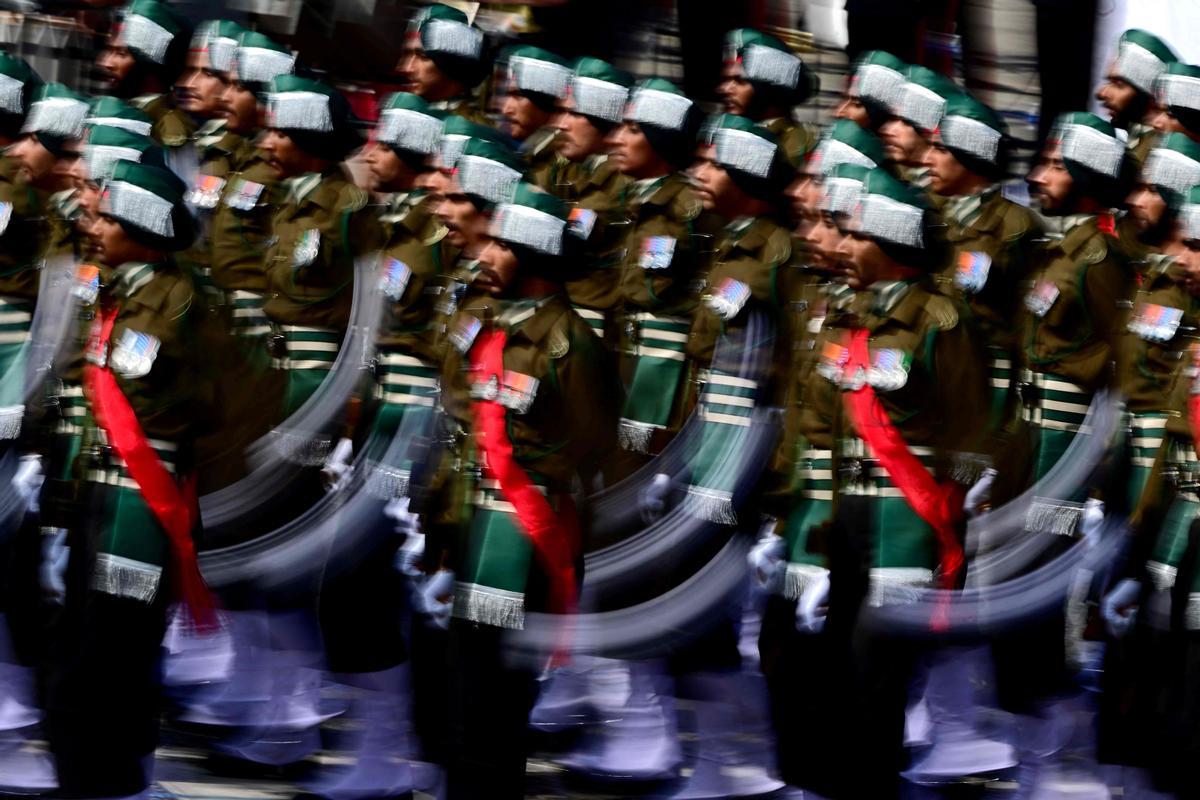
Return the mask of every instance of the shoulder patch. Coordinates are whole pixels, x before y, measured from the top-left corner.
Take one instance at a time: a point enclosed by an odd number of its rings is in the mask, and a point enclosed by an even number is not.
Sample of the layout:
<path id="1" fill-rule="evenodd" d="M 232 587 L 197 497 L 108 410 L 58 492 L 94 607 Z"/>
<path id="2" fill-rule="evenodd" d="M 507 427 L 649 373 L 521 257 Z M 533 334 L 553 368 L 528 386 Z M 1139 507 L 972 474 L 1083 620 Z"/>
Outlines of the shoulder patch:
<path id="1" fill-rule="evenodd" d="M 951 330 L 958 324 L 959 314 L 954 302 L 950 298 L 937 294 L 932 294 L 926 302 L 925 310 L 934 320 L 937 326 L 943 330 Z"/>
<path id="2" fill-rule="evenodd" d="M 770 235 L 764 249 L 765 262 L 773 267 L 788 261 L 792 254 L 791 234 L 780 227 Z"/>
<path id="3" fill-rule="evenodd" d="M 347 184 L 345 189 L 340 194 L 341 205 L 343 209 L 352 212 L 356 212 L 366 207 L 369 199 L 366 192 L 354 184 Z"/>
<path id="4" fill-rule="evenodd" d="M 567 355 L 570 349 L 570 338 L 567 331 L 561 326 L 556 326 L 547 334 L 547 354 L 549 358 L 556 359 L 560 359 Z"/>
<path id="5" fill-rule="evenodd" d="M 674 216 L 680 221 L 689 222 L 697 218 L 703 209 L 701 200 L 689 186 L 677 194 L 672 205 Z"/>
<path id="6" fill-rule="evenodd" d="M 1104 260 L 1107 256 L 1109 250 L 1106 238 L 1103 234 L 1099 234 L 1088 240 L 1081 248 L 1079 254 L 1080 260 L 1088 264 L 1094 264 Z"/>
<path id="7" fill-rule="evenodd" d="M 439 243 L 448 233 L 448 229 L 443 225 L 438 225 L 436 230 L 428 237 L 422 240 L 422 244 L 427 247 Z"/>

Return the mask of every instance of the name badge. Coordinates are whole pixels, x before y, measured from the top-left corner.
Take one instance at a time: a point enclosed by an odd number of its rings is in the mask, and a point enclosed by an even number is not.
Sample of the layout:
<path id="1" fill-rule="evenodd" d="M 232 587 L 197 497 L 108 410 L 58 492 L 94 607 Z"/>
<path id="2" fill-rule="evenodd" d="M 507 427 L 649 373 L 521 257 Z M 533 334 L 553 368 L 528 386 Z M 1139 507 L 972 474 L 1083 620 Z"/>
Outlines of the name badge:
<path id="1" fill-rule="evenodd" d="M 1129 331 L 1146 340 L 1157 342 L 1167 342 L 1173 338 L 1182 321 L 1183 310 L 1150 303 L 1139 303 L 1127 327 Z"/>
<path id="2" fill-rule="evenodd" d="M 955 276 L 955 284 L 963 293 L 974 294 L 982 290 L 986 284 L 992 261 L 988 254 L 981 252 L 974 251 L 960 253 Z"/>
<path id="3" fill-rule="evenodd" d="M 310 265 L 316 258 L 320 249 L 320 232 L 316 229 L 308 229 L 301 234 L 295 245 L 293 253 L 293 267 L 298 268 Z"/>
<path id="4" fill-rule="evenodd" d="M 1039 317 L 1044 317 L 1059 297 L 1060 291 L 1052 281 L 1042 280 L 1037 282 L 1034 287 L 1025 297 L 1025 306 L 1030 312 Z"/>
<path id="5" fill-rule="evenodd" d="M 533 404 L 539 384 L 536 378 L 515 371 L 505 370 L 504 379 L 499 394 L 499 401 L 502 405 L 518 414 L 525 414 Z"/>
<path id="6" fill-rule="evenodd" d="M 654 236 L 643 239 L 638 263 L 641 268 L 647 270 L 658 270 L 668 268 L 671 264 L 676 243 L 676 239 L 668 236 Z"/>
<path id="7" fill-rule="evenodd" d="M 114 371 L 128 379 L 145 377 L 150 371 L 161 345 L 160 340 L 152 335 L 125 328 L 119 341 L 113 349 L 108 363 Z"/>
<path id="8" fill-rule="evenodd" d="M 403 295 L 413 272 L 404 262 L 394 258 L 388 258 L 385 263 L 380 281 L 380 289 L 383 294 L 394 301 L 399 301 Z"/>

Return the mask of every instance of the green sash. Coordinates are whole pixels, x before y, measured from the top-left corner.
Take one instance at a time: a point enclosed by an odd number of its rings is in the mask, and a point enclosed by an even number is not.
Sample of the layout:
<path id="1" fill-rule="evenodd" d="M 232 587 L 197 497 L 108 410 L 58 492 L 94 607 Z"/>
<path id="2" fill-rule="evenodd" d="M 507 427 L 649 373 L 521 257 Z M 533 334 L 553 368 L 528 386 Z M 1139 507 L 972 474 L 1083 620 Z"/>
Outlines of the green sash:
<path id="1" fill-rule="evenodd" d="M 633 372 L 619 426 L 619 442 L 624 449 L 645 453 L 649 452 L 651 438 L 655 430 L 668 427 L 686 371 L 686 345 L 691 323 L 687 318 L 659 316 L 648 313 L 637 313 L 627 318 L 632 330 L 632 341 L 626 352 L 634 359 Z"/>
<path id="2" fill-rule="evenodd" d="M 743 466 L 742 461 L 759 385 L 753 380 L 736 377 L 714 369 L 705 376 L 705 383 L 699 398 L 698 415 L 701 425 L 697 445 L 689 460 L 692 480 L 686 501 L 692 513 L 711 522 L 732 525 L 737 522 L 732 500 L 732 493 Z"/>
<path id="3" fill-rule="evenodd" d="M 787 542 L 788 562 L 782 596 L 797 600 L 811 578 L 823 571 L 823 558 L 807 551 L 807 546 L 812 529 L 827 522 L 832 515 L 833 480 L 832 463 L 832 451 L 819 449 L 803 449 L 798 460 L 796 480 L 793 486 L 793 505 L 784 525 L 784 536 Z"/>
<path id="4" fill-rule="evenodd" d="M 606 316 L 604 311 L 572 304 L 572 307 L 579 316 L 586 322 L 593 332 L 603 341 L 605 337 L 605 326 Z"/>
<path id="5" fill-rule="evenodd" d="M 1035 428 L 1035 437 L 1033 481 L 1040 480 L 1061 458 L 1080 429 L 1087 414 L 1092 397 L 1091 393 L 1082 387 L 1051 374 L 1025 371 L 1023 375 L 1023 418 Z"/>
<path id="6" fill-rule="evenodd" d="M 453 615 L 477 623 L 510 629 L 521 629 L 524 625 L 525 594 L 533 556 L 533 547 L 530 538 L 521 528 L 512 505 L 503 499 L 496 480 L 482 479 L 475 494 L 475 512 L 472 516 L 463 563 L 458 571 Z"/>
<path id="7" fill-rule="evenodd" d="M 266 337 L 270 332 L 270 323 L 263 310 L 265 296 L 260 293 L 242 290 L 233 290 L 227 293 L 227 301 L 232 309 L 232 317 L 231 328 L 235 335 L 247 337 Z"/>
<path id="8" fill-rule="evenodd" d="M 993 429 L 997 428 L 1004 423 L 1004 414 L 1012 388 L 1012 380 L 1013 366 L 1010 352 L 1002 348 L 988 345 L 989 369 L 989 379 L 991 390 L 990 417 Z"/>
<path id="9" fill-rule="evenodd" d="M 26 347 L 29 339 L 33 305 L 29 303 L 0 297 L 0 440 L 10 440 L 19 437 L 23 411 L 25 383 Z"/>
<path id="10" fill-rule="evenodd" d="M 434 415 L 438 388 L 438 370 L 420 359 L 398 352 L 383 350 L 377 356 L 377 382 L 375 388 L 375 399 L 380 403 L 370 432 L 366 454 L 372 467 L 368 487 L 374 496 L 388 499 L 402 497 L 407 494 L 413 464 L 407 449 L 397 455 L 396 463 L 387 460 L 388 449 L 402 424 L 410 425 L 409 431 L 426 430 Z"/>
<path id="11" fill-rule="evenodd" d="M 1129 469 L 1127 489 L 1127 508 L 1133 509 L 1137 507 L 1154 465 L 1155 459 L 1165 437 L 1167 418 L 1166 413 L 1128 414 L 1128 429 L 1127 454 Z"/>
<path id="12" fill-rule="evenodd" d="M 342 335 L 333 329 L 288 325 L 283 325 L 279 327 L 285 338 L 287 357 L 279 360 L 277 366 L 288 371 L 288 378 L 285 399 L 285 416 L 292 416 L 320 386 L 337 357 Z"/>

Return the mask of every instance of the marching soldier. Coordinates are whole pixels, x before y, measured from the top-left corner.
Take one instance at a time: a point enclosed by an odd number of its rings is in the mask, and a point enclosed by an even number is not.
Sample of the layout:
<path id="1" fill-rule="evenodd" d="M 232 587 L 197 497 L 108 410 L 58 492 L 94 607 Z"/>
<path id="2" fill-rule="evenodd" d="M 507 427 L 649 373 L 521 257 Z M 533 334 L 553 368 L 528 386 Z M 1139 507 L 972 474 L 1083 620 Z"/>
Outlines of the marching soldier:
<path id="1" fill-rule="evenodd" d="M 947 226 L 945 237 L 949 245 L 949 261 L 934 278 L 942 291 L 965 302 L 968 324 L 974 325 L 988 348 L 993 427 L 1007 422 L 1002 416 L 1011 401 L 1015 385 L 1011 379 L 1019 342 L 1011 322 L 1019 315 L 1021 290 L 1030 267 L 1033 243 L 1040 229 L 1029 210 L 1005 198 L 999 183 L 1007 173 L 1007 134 L 1003 122 L 987 107 L 967 94 L 957 93 L 947 99 L 941 122 L 932 132 L 926 156 L 930 191 L 945 199 L 941 211 Z"/>
<path id="2" fill-rule="evenodd" d="M 808 126 L 798 124 L 792 117 L 792 108 L 806 102 L 819 91 L 819 77 L 778 38 L 750 28 L 740 28 L 727 32 L 725 39 L 725 55 L 722 77 L 717 89 L 726 113 L 746 117 L 761 124 L 777 137 L 790 163 L 798 168 L 817 140 L 815 132 Z"/>
<path id="3" fill-rule="evenodd" d="M 120 161 L 106 181 L 93 234 L 97 253 L 111 276 L 101 287 L 86 351 L 84 445 L 73 470 L 89 512 L 69 534 L 71 554 L 66 576 L 66 606 L 57 638 L 56 671 L 51 686 L 48 729 L 61 791 L 79 797 L 124 797 L 144 791 L 150 781 L 145 762 L 156 746 L 158 722 L 156 671 L 168 604 L 173 598 L 185 603 L 199 624 L 213 624 L 210 602 L 197 566 L 191 539 L 199 517 L 191 475 L 191 443 L 203 422 L 209 397 L 196 369 L 195 334 L 204 314 L 188 273 L 175 264 L 170 254 L 189 245 L 194 231 L 183 198 L 185 186 L 164 169 Z"/>
<path id="4" fill-rule="evenodd" d="M 612 344 L 616 335 L 615 317 L 619 298 L 620 273 L 617 268 L 623 231 L 622 200 L 631 180 L 618 169 L 608 152 L 606 138 L 621 121 L 632 80 L 631 76 L 598 59 L 583 57 L 576 62 L 556 122 L 559 133 L 557 144 L 559 154 L 570 163 L 569 178 L 547 189 L 572 205 L 569 231 L 582 241 L 583 264 L 565 277 L 564 286 L 573 307 L 589 324 L 601 339 Z"/>
<path id="5" fill-rule="evenodd" d="M 566 61 L 553 53 L 528 45 L 518 45 L 502 56 L 506 77 L 500 108 L 510 136 L 520 143 L 520 151 L 527 161 L 526 180 L 548 192 L 555 192 L 555 186 L 567 180 L 565 159 L 561 157 L 555 144 L 558 131 L 551 123 L 558 103 L 564 95 L 572 73 Z"/>
<path id="6" fill-rule="evenodd" d="M 109 92 L 127 101 L 152 118 L 152 138 L 168 149 L 181 148 L 190 141 L 195 127 L 190 118 L 176 106 L 172 87 L 183 68 L 189 43 L 190 27 L 185 19 L 172 7 L 157 0 L 135 0 L 125 7 L 122 21 L 115 27 L 97 61 L 97 67 L 107 80 Z"/>
<path id="7" fill-rule="evenodd" d="M 449 785 L 449 798 L 523 798 L 525 765 L 524 730 L 535 693 L 534 674 L 503 661 L 504 630 L 522 628 L 525 612 L 543 608 L 558 613 L 573 610 L 580 536 L 568 492 L 570 484 L 595 472 L 614 442 L 620 393 L 610 358 L 585 322 L 571 311 L 559 282 L 566 245 L 566 210 L 560 201 L 523 183 L 508 202 L 498 204 L 491 221 L 493 241 L 483 248 L 478 286 L 498 300 L 499 314 L 483 322 L 461 310 L 454 329 L 464 331 L 442 368 L 444 377 L 466 370 L 471 382 L 471 407 L 455 420 L 466 432 L 455 479 L 471 483 L 456 494 L 474 500 L 451 557 L 456 580 L 451 637 L 455 745 Z"/>
<path id="8" fill-rule="evenodd" d="M 484 39 L 482 31 L 468 23 L 466 15 L 457 9 L 436 3 L 419 10 L 410 22 L 405 37 L 405 42 L 397 70 L 404 79 L 403 89 L 420 97 L 437 110 L 462 117 L 485 126 L 489 122 L 470 92 L 484 79 L 487 68 L 484 58 Z"/>
<path id="9" fill-rule="evenodd" d="M 1153 123 L 1158 111 L 1154 89 L 1156 80 L 1170 63 L 1180 61 L 1174 51 L 1159 38 L 1143 30 L 1131 29 L 1122 34 L 1117 45 L 1117 51 L 1095 96 L 1108 112 L 1113 126 L 1128 131 L 1127 147 L 1136 165 L 1140 167 L 1153 146 L 1155 137 Z"/>
<path id="10" fill-rule="evenodd" d="M 1182 133 L 1195 140 L 1200 141 L 1200 92 L 1197 88 L 1200 77 L 1200 67 L 1179 62 L 1170 62 L 1155 81 L 1154 90 L 1158 111 L 1153 120 L 1153 127 L 1159 136 L 1172 132 Z"/>
<path id="11" fill-rule="evenodd" d="M 805 396 L 804 434 L 811 443 L 828 442 L 835 448 L 831 466 L 835 516 L 825 538 L 833 586 L 813 575 L 797 608 L 797 623 L 811 630 L 818 626 L 818 606 L 828 599 L 831 626 L 836 615 L 843 635 L 854 626 L 860 605 L 904 602 L 909 586 L 955 587 L 962 568 L 961 532 L 963 487 L 956 480 L 960 461 L 979 451 L 978 420 L 986 418 L 987 392 L 982 351 L 953 301 L 935 291 L 928 277 L 943 262 L 932 214 L 917 191 L 878 169 L 868 172 L 839 254 L 849 265 L 849 285 L 860 293 L 843 327 L 827 327 L 820 336 L 820 359 Z M 868 756 L 847 774 L 854 796 L 896 797 L 903 752 L 901 738 L 913 652 L 912 645 L 864 628 L 854 636 L 858 678 L 854 716 L 857 754 Z"/>
<path id="12" fill-rule="evenodd" d="M 622 448 L 639 456 L 633 462 L 660 451 L 688 414 L 686 339 L 697 300 L 702 258 L 694 232 L 703 207 L 681 170 L 689 161 L 699 120 L 697 107 L 672 84 L 660 79 L 649 79 L 634 86 L 621 124 L 610 135 L 612 161 L 632 182 L 625 192 L 625 215 L 629 220 L 619 269 L 623 319 L 621 372 L 627 388 L 619 435 Z"/>
<path id="13" fill-rule="evenodd" d="M 377 226 L 367 209 L 367 195 L 348 180 L 339 164 L 360 142 L 352 126 L 350 108 L 341 94 L 321 82 L 280 74 L 268 86 L 268 123 L 259 146 L 287 193 L 272 220 L 272 242 L 265 255 L 268 295 L 263 310 L 272 328 L 272 354 L 288 377 L 282 408 L 283 417 L 292 415 L 317 388 L 335 360 L 349 320 L 355 257 L 377 250 L 379 238 Z"/>

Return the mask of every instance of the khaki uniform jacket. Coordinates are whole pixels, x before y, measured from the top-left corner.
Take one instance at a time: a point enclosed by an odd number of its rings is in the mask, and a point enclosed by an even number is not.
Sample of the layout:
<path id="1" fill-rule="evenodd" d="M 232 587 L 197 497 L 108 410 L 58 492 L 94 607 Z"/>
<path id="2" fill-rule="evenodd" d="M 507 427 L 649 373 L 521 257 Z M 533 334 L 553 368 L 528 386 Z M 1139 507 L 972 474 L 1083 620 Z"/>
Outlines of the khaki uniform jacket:
<path id="1" fill-rule="evenodd" d="M 701 267 L 701 257 L 693 235 L 694 225 L 702 210 L 701 202 L 682 175 L 672 173 L 646 198 L 631 198 L 632 185 L 626 191 L 625 216 L 629 223 L 622 250 L 620 264 L 620 288 L 624 309 L 628 313 L 644 311 L 665 315 L 688 316 L 695 307 Z"/>
<path id="2" fill-rule="evenodd" d="M 37 297 L 40 274 L 38 266 L 48 244 L 49 224 L 46 218 L 45 201 L 33 188 L 17 182 L 18 163 L 12 158 L 4 156 L 0 158 L 0 247 L 0 297 L 31 300 Z"/>
<path id="3" fill-rule="evenodd" d="M 184 112 L 177 107 L 171 93 L 145 95 L 134 98 L 129 103 L 151 117 L 152 123 L 151 138 L 166 148 L 179 148 L 189 143 L 196 129 L 194 121 Z"/>
<path id="4" fill-rule="evenodd" d="M 573 204 L 573 218 L 570 230 L 583 240 L 584 264 L 564 282 L 567 295 L 573 304 L 593 309 L 606 310 L 615 308 L 620 301 L 619 282 L 621 274 L 617 266 L 621 254 L 622 238 L 628 227 L 622 214 L 622 196 L 631 181 L 605 158 L 592 170 L 581 164 L 574 165 L 571 182 L 558 184 L 556 193 L 563 199 Z"/>
<path id="5" fill-rule="evenodd" d="M 262 293 L 267 290 L 267 276 L 263 256 L 270 246 L 271 227 L 274 213 L 283 204 L 283 193 L 275 171 L 263 158 L 255 146 L 249 140 L 243 140 L 231 156 L 230 171 L 226 176 L 220 201 L 214 209 L 209 228 L 211 268 L 214 284 L 225 290 L 237 289 Z"/>
<path id="6" fill-rule="evenodd" d="M 383 235 L 378 221 L 367 207 L 367 194 L 344 177 L 339 167 L 321 177 L 320 182 L 299 201 L 289 197 L 279 206 L 272 220 L 272 241 L 265 258 L 269 294 L 264 307 L 267 316 L 274 324 L 299 325 L 343 330 L 348 323 L 352 302 L 355 257 L 378 250 Z"/>
<path id="7" fill-rule="evenodd" d="M 1077 224 L 1062 239 L 1045 242 L 1035 253 L 1024 315 L 1022 365 L 1036 372 L 1050 373 L 1094 391 L 1113 382 L 1113 347 L 1120 323 L 1125 317 L 1122 307 L 1134 293 L 1134 270 L 1112 249 L 1109 237 L 1098 229 L 1095 217 Z"/>
<path id="8" fill-rule="evenodd" d="M 819 138 L 819 131 L 810 126 L 801 124 L 788 117 L 779 117 L 759 122 L 776 136 L 782 149 L 790 164 L 797 167 L 802 165 L 806 156 L 815 146 Z"/>
<path id="9" fill-rule="evenodd" d="M 555 193 L 556 186 L 569 180 L 569 173 L 574 165 L 558 154 L 555 144 L 557 130 L 549 125 L 534 132 L 521 144 L 520 151 L 527 164 L 524 180 L 550 193 Z"/>

